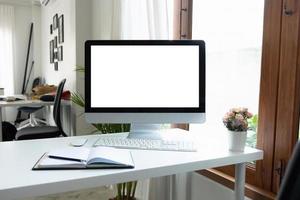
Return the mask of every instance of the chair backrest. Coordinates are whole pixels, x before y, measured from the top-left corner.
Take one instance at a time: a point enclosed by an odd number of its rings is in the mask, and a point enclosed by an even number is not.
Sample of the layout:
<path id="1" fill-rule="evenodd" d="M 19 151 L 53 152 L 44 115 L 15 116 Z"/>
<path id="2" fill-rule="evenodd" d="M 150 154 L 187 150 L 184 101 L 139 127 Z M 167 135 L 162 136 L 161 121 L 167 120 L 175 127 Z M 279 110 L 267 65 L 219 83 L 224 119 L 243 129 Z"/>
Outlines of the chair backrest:
<path id="1" fill-rule="evenodd" d="M 64 136 L 67 137 L 67 136 L 63 130 L 61 120 L 61 99 L 63 91 L 64 86 L 66 81 L 66 79 L 63 79 L 59 84 L 57 88 L 56 95 L 54 100 L 53 115 L 54 120 L 56 125 L 59 129 L 60 133 Z"/>
<path id="2" fill-rule="evenodd" d="M 281 185 L 278 194 L 277 199 L 280 200 L 299 200 L 300 198 L 300 191 L 299 193 L 300 187 L 300 142 L 298 142 L 295 147 L 292 155 L 289 162 Z"/>

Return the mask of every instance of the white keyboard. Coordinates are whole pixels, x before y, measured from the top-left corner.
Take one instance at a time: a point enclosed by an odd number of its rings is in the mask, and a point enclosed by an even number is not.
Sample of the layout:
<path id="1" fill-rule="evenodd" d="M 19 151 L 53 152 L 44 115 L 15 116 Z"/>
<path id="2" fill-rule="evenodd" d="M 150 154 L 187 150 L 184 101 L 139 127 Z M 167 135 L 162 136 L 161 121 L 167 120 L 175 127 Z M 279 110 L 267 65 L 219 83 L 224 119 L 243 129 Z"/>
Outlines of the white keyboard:
<path id="1" fill-rule="evenodd" d="M 154 150 L 173 151 L 195 152 L 197 149 L 192 141 L 181 141 L 161 140 L 139 139 L 132 139 L 113 137 L 101 137 L 95 142 L 94 146 L 106 146 L 119 148 L 134 149 Z"/>

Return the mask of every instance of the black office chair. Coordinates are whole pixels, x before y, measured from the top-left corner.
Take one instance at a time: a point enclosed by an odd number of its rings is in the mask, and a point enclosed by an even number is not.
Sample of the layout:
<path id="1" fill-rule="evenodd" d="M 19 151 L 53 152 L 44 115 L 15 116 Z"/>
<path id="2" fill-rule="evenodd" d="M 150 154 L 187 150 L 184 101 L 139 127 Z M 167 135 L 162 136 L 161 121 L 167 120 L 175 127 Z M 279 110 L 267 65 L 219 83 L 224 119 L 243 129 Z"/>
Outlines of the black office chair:
<path id="1" fill-rule="evenodd" d="M 63 131 L 62 126 L 60 113 L 61 109 L 60 110 L 61 104 L 61 98 L 63 91 L 64 85 L 67 79 L 63 79 L 58 86 L 54 102 L 53 115 L 53 116 L 56 126 L 42 126 L 30 127 L 24 128 L 18 131 L 15 138 L 17 140 L 24 140 L 35 139 L 50 138 L 62 136 L 67 137 L 66 133 Z"/>
<path id="2" fill-rule="evenodd" d="M 19 128 L 18 126 L 18 130 L 20 130 L 27 127 L 31 126 L 32 127 L 37 126 L 40 124 L 38 123 L 47 124 L 47 122 L 43 120 L 39 119 L 35 117 L 34 118 L 34 113 L 45 107 L 43 106 L 34 106 L 36 107 L 30 106 L 23 106 L 18 108 L 18 111 L 26 113 L 29 115 L 29 119 L 26 120 L 21 122 L 23 125 L 22 124 Z M 40 77 L 33 79 L 32 89 L 41 84 L 41 79 Z"/>
<path id="3" fill-rule="evenodd" d="M 278 193 L 277 199 L 280 200 L 299 200 L 300 198 L 300 142 L 298 142 L 295 148 L 287 167 L 287 169 L 283 178 L 283 180 Z"/>

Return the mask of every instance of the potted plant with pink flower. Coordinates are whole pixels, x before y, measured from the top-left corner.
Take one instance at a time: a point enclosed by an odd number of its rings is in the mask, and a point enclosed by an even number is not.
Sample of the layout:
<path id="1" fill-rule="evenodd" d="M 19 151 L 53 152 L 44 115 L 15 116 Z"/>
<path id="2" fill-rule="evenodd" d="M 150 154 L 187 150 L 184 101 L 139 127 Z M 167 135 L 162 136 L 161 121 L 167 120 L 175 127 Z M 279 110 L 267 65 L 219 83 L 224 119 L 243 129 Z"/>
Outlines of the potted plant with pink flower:
<path id="1" fill-rule="evenodd" d="M 250 112 L 249 113 L 247 108 L 233 108 L 228 112 L 227 112 L 223 118 L 223 122 L 226 127 L 227 127 L 228 131 L 229 146 L 229 150 L 234 151 L 240 151 L 238 152 L 244 151 L 245 146 L 247 137 L 248 123 L 248 119 L 249 119 L 253 116 Z"/>

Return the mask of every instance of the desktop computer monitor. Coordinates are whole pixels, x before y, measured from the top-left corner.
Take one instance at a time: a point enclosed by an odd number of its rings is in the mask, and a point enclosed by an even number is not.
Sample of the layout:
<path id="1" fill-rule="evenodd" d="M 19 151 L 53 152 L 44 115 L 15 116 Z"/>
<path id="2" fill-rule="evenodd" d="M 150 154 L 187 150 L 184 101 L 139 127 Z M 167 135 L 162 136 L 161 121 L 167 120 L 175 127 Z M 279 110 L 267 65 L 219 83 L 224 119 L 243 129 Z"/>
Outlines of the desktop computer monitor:
<path id="1" fill-rule="evenodd" d="M 203 123 L 205 120 L 205 45 L 204 41 L 196 40 L 177 40 L 172 41 L 164 40 L 107 40 L 103 41 L 86 41 L 85 46 L 85 96 L 86 102 L 85 107 L 86 121 L 92 123 L 131 123 L 130 138 L 148 138 L 155 139 L 160 137 L 159 130 L 160 124 L 167 123 Z"/>

